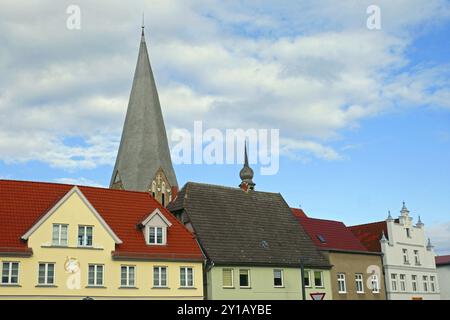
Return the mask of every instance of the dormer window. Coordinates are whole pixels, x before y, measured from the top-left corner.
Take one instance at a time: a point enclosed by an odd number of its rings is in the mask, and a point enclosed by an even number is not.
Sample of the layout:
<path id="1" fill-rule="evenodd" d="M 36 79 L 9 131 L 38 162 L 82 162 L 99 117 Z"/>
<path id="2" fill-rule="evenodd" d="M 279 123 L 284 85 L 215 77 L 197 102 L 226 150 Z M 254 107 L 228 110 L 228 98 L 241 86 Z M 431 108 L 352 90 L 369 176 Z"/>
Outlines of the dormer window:
<path id="1" fill-rule="evenodd" d="M 144 227 L 143 229 L 147 245 L 167 245 L 167 240 L 168 228 L 172 225 L 170 221 L 163 215 L 159 209 L 155 209 L 144 221 L 142 221 L 140 225 Z"/>

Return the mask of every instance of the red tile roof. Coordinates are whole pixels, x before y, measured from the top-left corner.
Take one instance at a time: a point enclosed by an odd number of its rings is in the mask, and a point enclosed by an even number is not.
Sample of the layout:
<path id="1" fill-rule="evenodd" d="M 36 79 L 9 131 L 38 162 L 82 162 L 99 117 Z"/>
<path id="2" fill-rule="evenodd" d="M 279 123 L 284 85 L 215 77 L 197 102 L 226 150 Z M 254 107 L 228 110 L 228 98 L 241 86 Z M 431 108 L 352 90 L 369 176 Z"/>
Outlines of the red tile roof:
<path id="1" fill-rule="evenodd" d="M 307 216 L 303 210 L 298 208 L 290 208 L 292 213 L 295 217 L 307 217 Z"/>
<path id="2" fill-rule="evenodd" d="M 170 259 L 201 260 L 202 256 L 200 249 L 194 237 L 169 211 L 162 207 L 148 193 L 79 186 L 80 190 L 113 231 L 124 242 L 117 245 L 113 256 L 132 256 Z M 12 251 L 19 252 L 30 252 L 27 243 L 20 238 L 49 210 L 68 192 L 72 189 L 75 185 L 5 180 L 0 180 L 0 252 Z M 151 214 L 157 207 L 172 224 L 168 231 L 166 246 L 147 246 L 142 230 L 137 229 L 137 224 L 147 215 Z"/>
<path id="3" fill-rule="evenodd" d="M 450 265 L 450 255 L 445 255 L 447 256 L 439 256 L 435 257 L 436 263 L 436 265 Z"/>
<path id="4" fill-rule="evenodd" d="M 326 249 L 331 249 L 347 251 L 357 251 L 368 252 L 368 251 L 342 222 L 337 221 L 317 219 L 305 217 L 297 217 L 297 219 L 308 234 L 316 246 L 316 247 Z M 324 242 L 320 240 L 324 240 Z"/>
<path id="5" fill-rule="evenodd" d="M 381 252 L 381 248 L 380 241 L 383 231 L 387 239 L 388 239 L 387 225 L 385 221 L 376 222 L 367 224 L 353 226 L 349 227 L 351 231 L 368 250 L 374 252 Z"/>

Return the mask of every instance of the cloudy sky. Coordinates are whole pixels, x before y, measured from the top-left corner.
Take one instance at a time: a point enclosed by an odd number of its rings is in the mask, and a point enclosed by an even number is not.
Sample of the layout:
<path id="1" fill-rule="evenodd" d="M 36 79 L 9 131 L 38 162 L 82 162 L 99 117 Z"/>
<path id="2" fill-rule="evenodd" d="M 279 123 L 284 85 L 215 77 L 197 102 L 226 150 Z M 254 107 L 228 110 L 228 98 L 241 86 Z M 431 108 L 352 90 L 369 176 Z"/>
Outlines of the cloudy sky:
<path id="1" fill-rule="evenodd" d="M 313 217 L 343 220 L 348 225 L 385 219 L 388 209 L 397 215 L 404 199 L 415 218 L 420 214 L 439 253 L 450 253 L 450 2 L 443 0 L 349 0 L 336 2 L 331 0 L 283 1 L 150 0 L 146 1 L 24 1 L 1 0 L 0 16 L 0 178 L 63 182 L 108 186 L 118 146 L 137 56 L 142 12 L 145 12 L 146 37 L 168 132 L 178 128 L 193 129 L 194 120 L 202 120 L 205 127 L 223 129 L 232 128 L 280 128 L 281 149 L 280 172 L 272 176 L 255 175 L 257 189 L 282 193 L 291 206 L 300 206 Z M 176 165 L 180 185 L 189 180 L 237 186 L 240 165 Z M 366 9 L 371 3 L 381 7 L 381 30 L 368 30 Z M 81 10 L 81 29 L 69 30 L 66 26 L 67 6 L 77 4 Z"/>

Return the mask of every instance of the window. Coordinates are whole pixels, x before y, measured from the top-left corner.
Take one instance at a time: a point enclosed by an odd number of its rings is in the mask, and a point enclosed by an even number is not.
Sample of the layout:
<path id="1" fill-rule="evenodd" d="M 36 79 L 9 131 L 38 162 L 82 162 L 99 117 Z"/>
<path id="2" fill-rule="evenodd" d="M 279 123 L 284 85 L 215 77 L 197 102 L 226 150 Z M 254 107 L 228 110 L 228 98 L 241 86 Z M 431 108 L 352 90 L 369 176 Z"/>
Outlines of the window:
<path id="1" fill-rule="evenodd" d="M 310 272 L 309 270 L 305 270 L 304 275 L 304 283 L 305 287 L 311 287 Z"/>
<path id="2" fill-rule="evenodd" d="M 274 278 L 274 287 L 283 287 L 283 270 L 279 269 L 275 269 L 273 270 Z"/>
<path id="3" fill-rule="evenodd" d="M 405 292 L 406 290 L 406 275 L 404 274 L 400 274 L 400 291 Z"/>
<path id="4" fill-rule="evenodd" d="M 362 274 L 357 274 L 355 275 L 356 285 L 356 292 L 359 293 L 364 293 L 363 276 Z"/>
<path id="5" fill-rule="evenodd" d="M 412 288 L 413 292 L 417 292 L 417 276 L 415 275 L 413 275 L 411 276 L 412 280 Z"/>
<path id="6" fill-rule="evenodd" d="M 403 254 L 403 258 L 404 264 L 409 264 L 408 250 L 406 249 L 402 249 Z"/>
<path id="7" fill-rule="evenodd" d="M 412 238 L 411 237 L 410 229 L 408 228 L 406 228 L 406 234 L 408 238 Z"/>
<path id="8" fill-rule="evenodd" d="M 239 269 L 239 275 L 240 287 L 243 288 L 249 288 L 250 286 L 250 270 L 245 269 L 241 269 L 240 271 Z"/>
<path id="9" fill-rule="evenodd" d="M 4 284 L 9 285 L 13 285 L 18 284 L 19 267 L 19 263 L 17 262 L 3 262 L 2 265 L 2 279 L 1 283 Z"/>
<path id="10" fill-rule="evenodd" d="M 162 244 L 164 243 L 163 238 L 163 227 L 149 227 L 149 244 Z"/>
<path id="11" fill-rule="evenodd" d="M 135 266 L 121 266 L 121 286 L 124 287 L 134 287 L 135 285 Z"/>
<path id="12" fill-rule="evenodd" d="M 436 292 L 436 287 L 435 276 L 430 276 L 430 280 L 431 292 Z"/>
<path id="13" fill-rule="evenodd" d="M 91 226 L 79 226 L 78 231 L 78 245 L 80 246 L 91 247 L 93 243 L 93 227 Z"/>
<path id="14" fill-rule="evenodd" d="M 68 230 L 68 226 L 63 224 L 53 224 L 52 237 L 52 245 L 57 246 L 67 246 Z"/>
<path id="15" fill-rule="evenodd" d="M 315 287 L 324 287 L 323 282 L 323 275 L 321 271 L 315 271 L 314 274 L 314 281 Z"/>
<path id="16" fill-rule="evenodd" d="M 419 252 L 418 250 L 414 250 L 414 260 L 416 265 L 420 265 L 420 261 Z"/>
<path id="17" fill-rule="evenodd" d="M 226 288 L 232 288 L 234 287 L 233 274 L 233 269 L 223 269 L 222 272 L 223 287 Z"/>
<path id="18" fill-rule="evenodd" d="M 157 266 L 153 268 L 153 286 L 156 287 L 167 287 L 167 267 L 165 267 Z"/>
<path id="19" fill-rule="evenodd" d="M 163 190 L 163 193 L 161 195 L 161 204 L 164 208 L 165 206 L 165 194 Z"/>
<path id="20" fill-rule="evenodd" d="M 98 265 L 92 264 L 88 266 L 88 285 L 91 286 L 103 286 L 103 282 L 104 266 L 102 265 Z"/>
<path id="21" fill-rule="evenodd" d="M 346 287 L 345 274 L 341 273 L 339 273 L 337 274 L 338 286 L 338 292 L 341 293 L 346 293 Z"/>
<path id="22" fill-rule="evenodd" d="M 371 276 L 372 292 L 375 293 L 379 293 L 380 291 L 379 284 L 378 275 L 373 275 Z"/>
<path id="23" fill-rule="evenodd" d="M 192 287 L 194 286 L 193 275 L 193 268 L 191 267 L 181 267 L 180 270 L 180 286 L 183 287 Z"/>
<path id="24" fill-rule="evenodd" d="M 423 284 L 424 292 L 428 292 L 428 276 L 423 276 Z"/>
<path id="25" fill-rule="evenodd" d="M 397 274 L 391 274 L 391 287 L 392 291 L 397 291 Z"/>
<path id="26" fill-rule="evenodd" d="M 324 236 L 320 234 L 318 234 L 317 237 L 321 243 L 326 243 L 326 240 Z"/>
<path id="27" fill-rule="evenodd" d="M 53 285 L 54 283 L 55 271 L 55 267 L 54 263 L 39 263 L 38 276 L 38 284 L 41 285 Z"/>

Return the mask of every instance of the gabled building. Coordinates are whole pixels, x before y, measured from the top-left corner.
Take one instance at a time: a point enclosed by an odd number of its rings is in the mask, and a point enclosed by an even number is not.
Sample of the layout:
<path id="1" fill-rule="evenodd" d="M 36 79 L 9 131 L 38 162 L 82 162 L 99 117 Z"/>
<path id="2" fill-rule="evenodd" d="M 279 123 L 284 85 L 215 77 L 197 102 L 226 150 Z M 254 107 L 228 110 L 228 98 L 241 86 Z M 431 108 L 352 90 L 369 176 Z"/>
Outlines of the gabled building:
<path id="1" fill-rule="evenodd" d="M 450 300 L 450 255 L 446 255 L 444 256 L 438 256 L 435 258 L 438 275 L 438 282 L 442 301 L 443 300 Z"/>
<path id="2" fill-rule="evenodd" d="M 331 278 L 332 296 L 333 300 L 386 300 L 383 272 L 381 252 L 372 252 L 365 248 L 353 234 L 342 222 L 329 220 L 315 219 L 307 217 L 304 212 L 297 209 L 293 209 L 293 214 L 319 250 L 323 252 L 332 266 L 331 273 Z"/>
<path id="3" fill-rule="evenodd" d="M 142 32 L 138 57 L 126 116 L 119 148 L 109 188 L 136 191 L 148 192 L 160 203 L 165 206 L 173 199 L 178 189 L 177 181 L 171 160 L 167 137 L 156 85 L 151 66 L 144 34 L 144 27 Z"/>
<path id="4" fill-rule="evenodd" d="M 82 299 L 88 297 L 96 299 L 203 299 L 203 255 L 192 234 L 171 214 L 147 193 L 48 183 L 0 180 L 0 299 L 49 299 Z"/>
<path id="5" fill-rule="evenodd" d="M 311 299 L 310 294 L 319 293 L 325 295 L 325 299 L 331 299 L 329 264 L 325 258 L 316 248 L 302 228 L 290 213 L 290 209 L 281 195 L 277 193 L 254 191 L 253 173 L 247 162 L 240 174 L 242 182 L 238 188 L 189 182 L 182 188 L 173 202 L 167 208 L 196 235 L 206 258 L 205 290 L 208 299 L 302 299 L 301 265 L 303 265 L 310 276 L 305 298 Z"/>
<path id="6" fill-rule="evenodd" d="M 419 217 L 415 224 L 404 202 L 398 219 L 393 218 L 390 213 L 385 221 L 382 221 L 349 227 L 352 232 L 369 251 L 383 253 L 383 265 L 388 300 L 435 299 L 440 299 L 438 283 L 438 278 L 435 261 L 435 254 L 430 239 L 426 240 L 424 225 Z"/>

